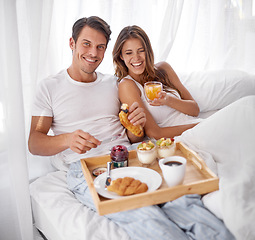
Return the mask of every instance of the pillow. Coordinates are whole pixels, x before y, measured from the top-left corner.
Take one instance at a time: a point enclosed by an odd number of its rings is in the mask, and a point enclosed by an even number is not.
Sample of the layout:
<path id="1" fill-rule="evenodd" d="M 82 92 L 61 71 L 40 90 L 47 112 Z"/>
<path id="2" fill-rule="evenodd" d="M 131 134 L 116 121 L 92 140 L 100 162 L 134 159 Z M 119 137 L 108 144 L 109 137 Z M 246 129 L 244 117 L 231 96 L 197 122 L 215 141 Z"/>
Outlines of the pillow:
<path id="1" fill-rule="evenodd" d="M 176 141 L 182 141 L 201 156 L 209 167 L 214 166 L 213 161 L 216 164 L 218 175 L 220 179 L 219 185 L 220 193 L 220 201 L 222 217 L 228 229 L 235 235 L 236 239 L 255 239 L 254 223 L 255 219 L 255 177 L 254 179 L 255 171 L 254 138 L 255 132 L 255 95 L 241 98 L 228 106 L 220 110 L 194 127 L 184 132 L 180 137 L 176 138 Z"/>
<path id="2" fill-rule="evenodd" d="M 208 209 L 220 219 L 223 220 L 222 213 L 222 208 L 220 198 L 220 191 L 218 190 L 207 194 L 202 197 L 202 201 L 203 203 L 206 207 Z"/>
<path id="3" fill-rule="evenodd" d="M 28 167 L 29 181 L 32 182 L 39 177 L 43 176 L 50 172 L 56 171 L 56 169 L 52 164 L 51 162 L 53 157 L 55 156 L 40 156 L 32 155 L 32 154 L 28 152 L 27 157 L 28 155 Z"/>
<path id="4" fill-rule="evenodd" d="M 255 75 L 250 74 L 242 71 L 236 70 L 216 70 L 214 71 L 201 71 L 193 72 L 190 74 L 180 74 L 179 78 L 184 85 L 186 87 L 198 104 L 201 112 L 205 112 L 214 110 L 218 110 L 241 98 L 242 97 L 250 95 L 255 95 Z"/>

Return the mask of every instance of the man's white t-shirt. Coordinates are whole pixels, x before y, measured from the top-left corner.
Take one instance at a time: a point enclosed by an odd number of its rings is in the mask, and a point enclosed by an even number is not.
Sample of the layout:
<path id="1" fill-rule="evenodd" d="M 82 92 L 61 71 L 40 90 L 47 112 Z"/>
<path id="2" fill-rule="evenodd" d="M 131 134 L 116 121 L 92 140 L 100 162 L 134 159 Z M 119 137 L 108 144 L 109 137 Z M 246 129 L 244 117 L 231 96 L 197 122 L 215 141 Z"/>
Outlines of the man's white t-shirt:
<path id="1" fill-rule="evenodd" d="M 96 81 L 89 83 L 79 82 L 74 80 L 68 75 L 67 70 L 62 70 L 62 71 L 41 81 L 38 86 L 32 111 L 32 116 L 44 116 L 53 117 L 52 127 L 51 128 L 55 136 L 56 135 L 72 132 L 79 129 L 89 133 L 101 141 L 114 135 L 121 134 L 121 137 L 115 141 L 107 144 L 102 144 L 96 148 L 91 150 L 84 154 L 78 154 L 69 149 L 66 150 L 59 154 L 64 163 L 70 164 L 83 158 L 97 155 L 108 154 L 111 147 L 117 144 L 130 145 L 124 129 L 119 120 L 118 114 L 120 107 L 120 102 L 118 97 L 117 78 L 111 75 L 104 75 L 98 72 Z"/>

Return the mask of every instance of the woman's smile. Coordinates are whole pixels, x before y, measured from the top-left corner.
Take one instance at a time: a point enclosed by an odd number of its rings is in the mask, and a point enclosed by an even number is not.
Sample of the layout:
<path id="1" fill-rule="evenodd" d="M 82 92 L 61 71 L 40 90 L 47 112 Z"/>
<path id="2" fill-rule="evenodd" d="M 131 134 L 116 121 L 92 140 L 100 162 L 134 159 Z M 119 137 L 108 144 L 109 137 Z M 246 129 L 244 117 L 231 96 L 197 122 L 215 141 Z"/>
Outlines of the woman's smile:
<path id="1" fill-rule="evenodd" d="M 144 62 L 140 62 L 138 63 L 131 63 L 132 66 L 136 68 L 141 66 L 143 63 Z"/>

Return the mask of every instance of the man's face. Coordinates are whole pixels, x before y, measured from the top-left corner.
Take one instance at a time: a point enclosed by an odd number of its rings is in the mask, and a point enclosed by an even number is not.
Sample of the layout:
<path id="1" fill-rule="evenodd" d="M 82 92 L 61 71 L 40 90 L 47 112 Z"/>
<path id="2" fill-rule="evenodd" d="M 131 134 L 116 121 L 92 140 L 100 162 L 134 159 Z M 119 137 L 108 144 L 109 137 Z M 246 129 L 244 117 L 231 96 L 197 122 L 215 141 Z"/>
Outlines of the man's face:
<path id="1" fill-rule="evenodd" d="M 83 72 L 87 74 L 93 74 L 102 61 L 103 60 L 107 42 L 106 37 L 100 32 L 87 26 L 85 26 L 80 33 L 76 43 L 74 41 L 71 37 L 70 42 L 70 47 L 73 51 L 73 65 L 79 69 Z"/>

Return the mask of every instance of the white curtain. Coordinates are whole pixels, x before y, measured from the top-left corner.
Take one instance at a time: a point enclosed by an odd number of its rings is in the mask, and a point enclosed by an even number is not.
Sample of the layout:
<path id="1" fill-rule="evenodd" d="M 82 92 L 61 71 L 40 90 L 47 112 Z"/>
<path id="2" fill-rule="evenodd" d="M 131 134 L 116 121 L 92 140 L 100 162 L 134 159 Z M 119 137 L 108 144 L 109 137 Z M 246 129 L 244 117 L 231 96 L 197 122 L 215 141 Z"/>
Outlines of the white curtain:
<path id="1" fill-rule="evenodd" d="M 228 68 L 239 69 L 255 73 L 255 26 L 254 22 L 255 12 L 254 0 L 128 0 L 5 0 L 0 0 L 0 48 L 1 52 L 0 59 L 0 159 L 0 190 L 1 194 L 0 203 L 0 239 L 33 240 L 32 223 L 28 186 L 30 177 L 28 173 L 28 166 L 31 172 L 33 158 L 28 153 L 27 144 L 30 122 L 30 108 L 35 88 L 38 81 L 69 66 L 71 62 L 71 52 L 68 43 L 74 21 L 81 17 L 95 15 L 99 16 L 111 25 L 112 35 L 104 60 L 98 70 L 107 73 L 113 74 L 111 51 L 118 34 L 123 27 L 135 24 L 141 26 L 149 35 L 155 54 L 155 61 L 162 61 L 167 60 L 177 72 L 187 72 L 199 70 L 224 69 Z"/>
<path id="2" fill-rule="evenodd" d="M 20 63 L 20 47 L 18 39 L 18 34 L 17 13 L 14 1 L 0 1 L 0 17 L 1 21 L 0 30 L 1 34 L 0 43 L 0 51 L 1 49 L 0 62 L 1 69 L 0 74 L 1 78 L 0 93 L 0 170 L 1 168 L 0 189 L 1 194 L 0 203 L 1 208 L 0 219 L 0 238 L 6 240 L 33 239 L 32 222 L 28 184 L 28 177 L 25 130 L 24 111 L 22 88 L 22 83 Z"/>
<path id="3" fill-rule="evenodd" d="M 173 67 L 178 72 L 189 72 L 197 70 L 230 69 L 236 69 L 243 70 L 255 74 L 255 68 L 254 64 L 255 58 L 255 48 L 254 44 L 255 40 L 255 0 L 191 0 L 184 3 L 178 28 L 171 51 L 166 59 Z"/>

